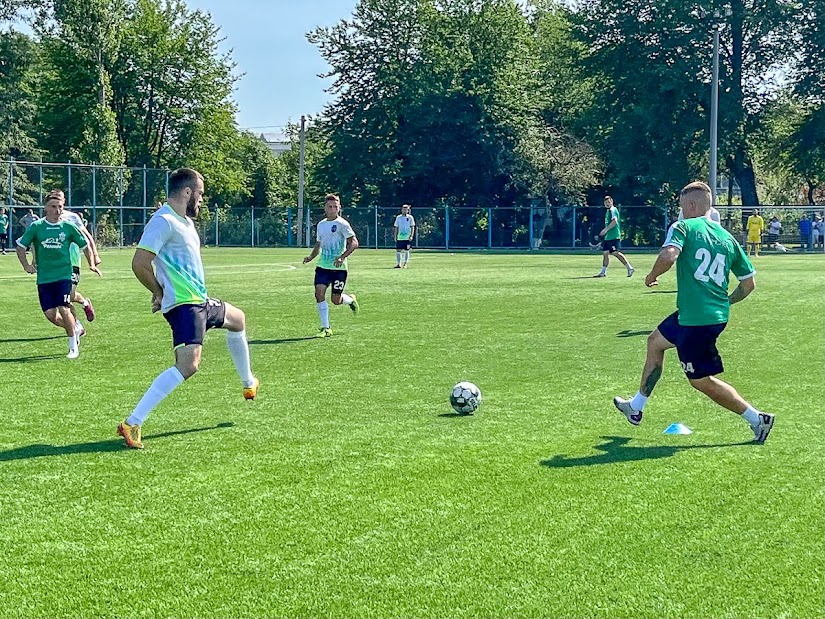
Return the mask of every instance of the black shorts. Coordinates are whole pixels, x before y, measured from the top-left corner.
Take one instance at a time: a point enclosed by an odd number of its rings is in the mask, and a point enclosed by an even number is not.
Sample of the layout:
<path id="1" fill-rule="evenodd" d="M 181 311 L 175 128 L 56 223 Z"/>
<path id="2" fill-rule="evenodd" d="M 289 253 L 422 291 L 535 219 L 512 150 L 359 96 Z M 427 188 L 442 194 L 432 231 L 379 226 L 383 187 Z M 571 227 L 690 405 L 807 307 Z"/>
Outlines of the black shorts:
<path id="1" fill-rule="evenodd" d="M 396 251 L 409 251 L 411 248 L 411 239 L 405 240 L 396 240 Z"/>
<path id="2" fill-rule="evenodd" d="M 0 233 L 0 242 L 2 242 L 4 244 L 8 242 L 8 234 L 2 233 Z"/>
<path id="3" fill-rule="evenodd" d="M 698 379 L 719 374 L 724 371 L 722 360 L 716 345 L 717 338 L 726 327 L 728 323 L 698 326 L 684 326 L 679 324 L 677 311 L 666 318 L 658 327 L 659 332 L 670 342 L 676 346 L 678 356 L 684 372 L 689 379 Z"/>
<path id="4" fill-rule="evenodd" d="M 314 285 L 332 286 L 332 295 L 340 295 L 343 293 L 347 278 L 348 270 L 339 270 L 316 267 Z"/>
<path id="5" fill-rule="evenodd" d="M 603 240 L 601 244 L 602 246 L 602 251 L 606 251 L 612 253 L 621 250 L 621 241 L 618 239 L 614 239 L 610 240 Z"/>
<path id="6" fill-rule="evenodd" d="M 80 271 L 81 273 L 80 267 L 74 266 L 72 268 L 72 272 L 71 283 L 75 286 L 79 284 L 80 278 Z"/>
<path id="7" fill-rule="evenodd" d="M 206 331 L 210 329 L 223 327 L 225 319 L 226 307 L 224 301 L 209 298 L 205 303 L 181 305 L 173 308 L 163 315 L 170 325 L 173 335 L 173 345 L 175 349 L 185 345 L 202 345 Z"/>
<path id="8" fill-rule="evenodd" d="M 71 280 L 67 279 L 44 284 L 37 285 L 40 304 L 41 308 L 44 312 L 59 307 L 71 307 L 71 303 L 70 299 L 71 293 Z"/>

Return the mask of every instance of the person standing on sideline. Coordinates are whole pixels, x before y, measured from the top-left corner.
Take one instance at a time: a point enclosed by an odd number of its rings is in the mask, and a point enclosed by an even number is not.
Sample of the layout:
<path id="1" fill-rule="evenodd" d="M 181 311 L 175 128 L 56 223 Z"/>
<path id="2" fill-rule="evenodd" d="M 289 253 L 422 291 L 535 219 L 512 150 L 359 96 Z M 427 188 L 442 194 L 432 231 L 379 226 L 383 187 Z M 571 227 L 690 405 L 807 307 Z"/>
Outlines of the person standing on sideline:
<path id="1" fill-rule="evenodd" d="M 781 232 L 782 228 L 782 224 L 776 216 L 773 216 L 770 221 L 768 225 L 768 233 L 769 243 L 774 245 L 778 242 Z"/>
<path id="2" fill-rule="evenodd" d="M 50 195 L 46 200 L 45 217 L 32 224 L 17 241 L 16 253 L 21 264 L 27 273 L 37 273 L 38 295 L 42 311 L 48 320 L 60 328 L 65 329 L 69 342 L 69 351 L 67 358 L 73 359 L 79 357 L 79 337 L 76 333 L 75 322 L 71 307 L 71 291 L 72 265 L 70 253 L 70 245 L 75 242 L 83 251 L 92 272 L 102 275 L 94 261 L 91 250 L 81 232 L 71 223 L 61 220 L 63 205 L 61 200 L 56 196 Z M 27 251 L 29 246 L 33 247 L 36 264 L 28 262 Z"/>
<path id="3" fill-rule="evenodd" d="M 8 243 L 8 239 L 10 224 L 8 214 L 7 216 L 5 208 L 0 208 L 0 248 L 2 248 L 2 254 L 6 255 L 6 247 Z"/>
<path id="4" fill-rule="evenodd" d="M 803 212 L 799 221 L 800 247 L 803 250 L 811 250 L 812 221 L 809 218 L 807 212 Z"/>
<path id="5" fill-rule="evenodd" d="M 315 290 L 315 298 L 321 324 L 317 337 L 331 337 L 333 333 L 330 327 L 328 305 L 326 301 L 326 292 L 328 287 L 332 287 L 331 300 L 334 305 L 344 304 L 349 306 L 353 313 L 357 314 L 360 308 L 356 296 L 344 294 L 348 273 L 347 259 L 360 245 L 349 222 L 340 216 L 341 205 L 339 197 L 335 194 L 328 194 L 325 198 L 325 219 L 317 223 L 316 242 L 310 254 L 302 262 L 307 264 L 320 254 L 319 262 L 315 270 L 314 286 Z"/>
<path id="6" fill-rule="evenodd" d="M 394 237 L 396 241 L 396 251 L 397 263 L 394 268 L 407 268 L 410 254 L 411 244 L 415 234 L 415 230 L 416 226 L 414 217 L 410 214 L 411 206 L 405 203 L 401 208 L 401 214 L 396 217 L 394 224 Z"/>
<path id="7" fill-rule="evenodd" d="M 175 365 L 161 373 L 152 384 L 127 419 L 118 425 L 117 431 L 129 448 L 142 449 L 141 428 L 150 412 L 177 387 L 196 373 L 200 364 L 205 333 L 212 328 L 227 329 L 227 347 L 243 387 L 243 397 L 247 400 L 255 400 L 260 382 L 252 373 L 245 327 L 245 314 L 239 309 L 218 299 L 208 297 L 200 248 L 200 238 L 193 220 L 198 215 L 204 192 L 203 176 L 193 169 L 181 168 L 171 173 L 168 180 L 169 194 L 167 203 L 155 212 L 145 228 L 132 261 L 132 270 L 137 278 L 152 294 L 151 308 L 153 313 L 160 310 L 171 327 L 175 358 Z"/>
<path id="8" fill-rule="evenodd" d="M 761 236 L 765 228 L 765 224 L 763 219 L 759 213 L 759 209 L 754 209 L 752 214 L 748 217 L 747 224 L 747 243 L 750 249 L 748 255 L 755 254 L 755 257 L 759 257 L 759 252 L 761 244 Z"/>
<path id="9" fill-rule="evenodd" d="M 28 229 L 32 224 L 40 219 L 40 217 L 34 214 L 33 209 L 29 208 L 27 212 L 24 216 L 20 218 L 19 223 L 24 226 L 24 231 Z"/>
<path id="10" fill-rule="evenodd" d="M 603 264 L 601 270 L 595 277 L 606 277 L 610 259 L 610 255 L 614 255 L 626 268 L 628 277 L 632 276 L 635 270 L 621 251 L 621 230 L 619 218 L 619 211 L 614 205 L 613 198 L 607 195 L 604 199 L 604 206 L 606 211 L 604 228 L 600 231 L 599 236 L 602 237 Z"/>
<path id="11" fill-rule="evenodd" d="M 675 347 L 683 370 L 691 385 L 718 404 L 739 415 L 749 424 L 757 443 L 764 443 L 774 424 L 774 415 L 762 412 L 754 408 L 730 385 L 715 377 L 725 369 L 715 342 L 727 325 L 731 305 L 745 299 L 755 288 L 755 271 L 740 245 L 723 227 L 705 218 L 711 199 L 710 187 L 701 181 L 686 185 L 679 196 L 686 219 L 673 225 L 657 259 L 645 280 L 646 287 L 658 285 L 658 277 L 677 264 L 677 311 L 666 318 L 647 339 L 647 356 L 643 369 L 639 391 L 632 399 L 614 398 L 613 403 L 632 425 L 639 425 L 642 421 L 644 407 L 663 371 L 665 350 Z M 739 286 L 728 296 L 728 279 L 731 272 L 739 279 Z"/>

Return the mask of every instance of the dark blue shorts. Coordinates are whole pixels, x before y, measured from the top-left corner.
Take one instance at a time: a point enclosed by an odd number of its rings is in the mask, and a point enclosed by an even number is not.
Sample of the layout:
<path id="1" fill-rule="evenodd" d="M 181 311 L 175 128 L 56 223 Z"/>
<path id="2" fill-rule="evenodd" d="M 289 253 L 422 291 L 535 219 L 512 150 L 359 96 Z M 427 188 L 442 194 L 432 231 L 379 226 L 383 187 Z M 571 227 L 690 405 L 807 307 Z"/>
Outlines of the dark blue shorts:
<path id="1" fill-rule="evenodd" d="M 71 301 L 70 301 L 72 281 L 69 279 L 43 284 L 37 285 L 40 304 L 43 311 L 60 307 L 71 307 Z"/>
<path id="2" fill-rule="evenodd" d="M 315 285 L 332 286 L 332 295 L 342 295 L 347 279 L 348 271 L 344 270 L 327 269 L 316 266 L 314 283 Z"/>
<path id="3" fill-rule="evenodd" d="M 716 345 L 717 338 L 726 327 L 728 323 L 698 326 L 683 326 L 678 323 L 678 312 L 674 312 L 663 321 L 658 327 L 659 332 L 670 342 L 676 346 L 678 356 L 684 372 L 689 379 L 698 379 L 719 374 L 724 371 L 722 360 Z"/>
<path id="4" fill-rule="evenodd" d="M 610 240 L 603 240 L 601 244 L 602 246 L 602 251 L 606 251 L 612 253 L 621 250 L 621 241 L 618 239 L 614 239 Z"/>
<path id="5" fill-rule="evenodd" d="M 396 240 L 396 251 L 409 251 L 411 248 L 411 239 L 405 240 Z"/>
<path id="6" fill-rule="evenodd" d="M 165 313 L 164 317 L 170 325 L 173 335 L 173 345 L 175 349 L 185 345 L 203 345 L 205 334 L 209 329 L 223 327 L 225 319 L 226 307 L 223 301 L 209 298 L 204 304 L 190 304 L 177 306 Z"/>

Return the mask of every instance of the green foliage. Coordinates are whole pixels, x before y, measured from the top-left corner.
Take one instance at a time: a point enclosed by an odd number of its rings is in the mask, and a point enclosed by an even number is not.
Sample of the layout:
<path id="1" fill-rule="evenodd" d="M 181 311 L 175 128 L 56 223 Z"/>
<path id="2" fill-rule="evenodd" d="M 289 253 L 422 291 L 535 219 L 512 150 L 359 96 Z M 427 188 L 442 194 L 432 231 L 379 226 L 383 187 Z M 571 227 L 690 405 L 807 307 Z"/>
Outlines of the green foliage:
<path id="1" fill-rule="evenodd" d="M 19 158 L 35 157 L 38 153 L 33 135 L 33 126 L 36 109 L 32 96 L 34 85 L 34 73 L 37 62 L 36 43 L 27 35 L 12 31 L 0 32 L 0 158 L 14 157 Z"/>

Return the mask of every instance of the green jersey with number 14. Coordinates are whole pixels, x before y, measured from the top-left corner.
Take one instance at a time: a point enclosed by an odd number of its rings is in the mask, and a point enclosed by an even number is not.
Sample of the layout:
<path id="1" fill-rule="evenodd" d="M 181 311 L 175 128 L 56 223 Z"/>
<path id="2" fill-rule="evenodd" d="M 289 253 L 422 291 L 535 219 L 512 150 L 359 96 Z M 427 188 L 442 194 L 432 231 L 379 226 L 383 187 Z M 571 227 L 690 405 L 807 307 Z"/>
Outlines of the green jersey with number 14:
<path id="1" fill-rule="evenodd" d="M 728 297 L 728 282 L 731 271 L 740 281 L 755 276 L 755 270 L 737 241 L 720 225 L 702 216 L 677 222 L 670 229 L 663 247 L 673 246 L 682 250 L 676 262 L 677 272 L 677 304 L 679 325 L 698 326 L 726 323 L 729 318 L 730 305 Z"/>

